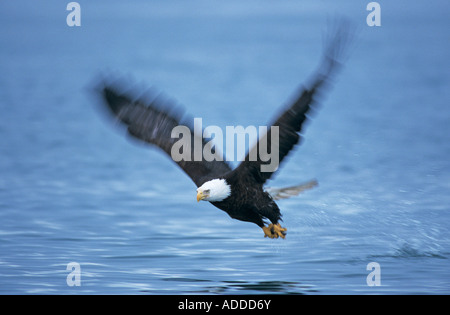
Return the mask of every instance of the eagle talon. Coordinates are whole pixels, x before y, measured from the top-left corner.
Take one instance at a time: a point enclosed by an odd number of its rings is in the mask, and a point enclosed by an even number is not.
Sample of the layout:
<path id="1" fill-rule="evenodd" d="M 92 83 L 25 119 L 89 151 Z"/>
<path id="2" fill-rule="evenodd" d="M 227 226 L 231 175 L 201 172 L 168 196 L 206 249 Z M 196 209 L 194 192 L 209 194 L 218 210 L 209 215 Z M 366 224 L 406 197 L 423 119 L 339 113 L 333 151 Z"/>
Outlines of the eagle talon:
<path id="1" fill-rule="evenodd" d="M 278 222 L 277 224 L 270 224 L 266 227 L 267 226 L 263 226 L 262 228 L 264 232 L 264 237 L 275 238 L 276 238 L 280 237 L 284 239 L 286 234 L 287 229 L 282 227 L 281 226 Z"/>

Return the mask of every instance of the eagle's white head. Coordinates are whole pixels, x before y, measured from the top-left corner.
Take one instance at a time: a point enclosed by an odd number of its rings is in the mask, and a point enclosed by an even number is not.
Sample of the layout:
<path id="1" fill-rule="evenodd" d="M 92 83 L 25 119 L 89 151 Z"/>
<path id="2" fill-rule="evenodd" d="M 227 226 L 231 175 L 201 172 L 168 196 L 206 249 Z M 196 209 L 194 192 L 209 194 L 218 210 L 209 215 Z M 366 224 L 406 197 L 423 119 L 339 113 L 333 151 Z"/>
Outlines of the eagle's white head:
<path id="1" fill-rule="evenodd" d="M 197 201 L 203 200 L 213 202 L 223 201 L 225 199 L 230 196 L 231 192 L 231 188 L 228 184 L 225 179 L 213 179 L 205 183 L 197 189 Z"/>

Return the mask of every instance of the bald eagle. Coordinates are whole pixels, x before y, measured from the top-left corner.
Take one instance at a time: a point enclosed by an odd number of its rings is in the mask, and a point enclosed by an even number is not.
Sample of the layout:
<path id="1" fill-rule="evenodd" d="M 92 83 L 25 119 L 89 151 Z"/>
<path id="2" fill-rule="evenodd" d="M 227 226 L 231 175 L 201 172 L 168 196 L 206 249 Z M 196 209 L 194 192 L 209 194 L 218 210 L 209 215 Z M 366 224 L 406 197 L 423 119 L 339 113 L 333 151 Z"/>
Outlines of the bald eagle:
<path id="1" fill-rule="evenodd" d="M 254 223 L 262 228 L 265 237 L 274 238 L 285 238 L 287 229 L 280 225 L 282 216 L 275 200 L 289 197 L 314 186 L 318 183 L 314 180 L 301 185 L 278 189 L 269 189 L 264 187 L 266 181 L 270 179 L 275 172 L 264 172 L 260 167 L 266 163 L 258 154 L 256 159 L 250 159 L 250 152 L 260 147 L 263 136 L 259 141 L 251 148 L 242 162 L 234 169 L 225 161 L 216 149 L 214 159 L 182 159 L 174 162 L 190 177 L 197 187 L 197 201 L 208 201 L 218 208 L 224 211 L 233 219 Z M 132 92 L 124 92 L 125 88 L 116 82 L 108 83 L 103 80 L 100 89 L 102 102 L 117 119 L 126 126 L 129 134 L 136 138 L 159 148 L 171 158 L 172 145 L 179 139 L 172 137 L 172 130 L 181 124 L 182 114 L 169 103 L 159 96 L 148 101 L 142 97 L 135 97 Z M 343 27 L 338 27 L 328 38 L 321 61 L 318 68 L 314 73 L 308 87 L 301 88 L 297 93 L 293 101 L 280 111 L 270 125 L 278 127 L 278 160 L 280 164 L 301 138 L 300 133 L 311 107 L 317 102 L 317 94 L 327 86 L 329 79 L 341 65 L 342 54 L 348 42 L 348 31 Z M 272 128 L 265 135 L 266 146 L 270 148 Z M 198 140 L 199 135 L 190 127 L 192 143 Z M 208 143 L 202 137 L 201 142 L 205 147 Z"/>

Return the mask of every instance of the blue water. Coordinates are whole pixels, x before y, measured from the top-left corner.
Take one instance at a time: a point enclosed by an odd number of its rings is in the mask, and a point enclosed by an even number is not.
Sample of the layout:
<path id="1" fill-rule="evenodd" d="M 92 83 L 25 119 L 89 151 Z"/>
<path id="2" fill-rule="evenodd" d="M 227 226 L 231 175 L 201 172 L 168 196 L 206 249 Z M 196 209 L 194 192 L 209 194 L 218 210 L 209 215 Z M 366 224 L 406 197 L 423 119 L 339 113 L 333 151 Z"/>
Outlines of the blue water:
<path id="1" fill-rule="evenodd" d="M 450 294 L 450 120 L 449 99 L 450 4 L 446 1 L 381 1 L 381 27 L 367 27 L 366 1 L 175 1 L 81 1 L 81 27 L 67 27 L 65 1 L 0 1 L 0 294 L 223 294 L 278 293 L 335 294 Z M 195 117 L 202 117 L 204 125 L 265 125 L 276 111 L 309 76 L 317 64 L 328 19 L 338 15 L 347 15 L 359 29 L 348 62 L 307 128 L 304 143 L 293 152 L 270 186 L 293 185 L 316 177 L 320 186 L 296 198 L 279 201 L 288 233 L 286 240 L 266 240 L 258 226 L 230 219 L 226 214 L 205 202 L 197 204 L 194 184 L 171 161 L 157 151 L 128 140 L 123 131 L 110 125 L 98 110 L 92 87 L 99 73 L 118 73 L 143 86 L 152 85 L 179 101 Z M 81 286 L 67 286 L 68 263 L 77 262 L 81 269 Z M 368 263 L 379 263 L 381 286 L 367 286 Z"/>

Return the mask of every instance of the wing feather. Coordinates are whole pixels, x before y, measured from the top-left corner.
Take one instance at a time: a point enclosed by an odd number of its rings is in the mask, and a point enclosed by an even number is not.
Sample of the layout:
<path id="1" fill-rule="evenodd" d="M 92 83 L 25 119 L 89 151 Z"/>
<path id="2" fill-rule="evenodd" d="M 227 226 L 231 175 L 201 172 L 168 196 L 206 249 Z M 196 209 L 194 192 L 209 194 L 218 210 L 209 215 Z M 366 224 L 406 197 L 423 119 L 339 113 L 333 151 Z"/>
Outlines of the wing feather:
<path id="1" fill-rule="evenodd" d="M 128 94 L 124 92 L 120 92 L 118 87 L 111 85 L 105 85 L 101 90 L 104 102 L 118 120 L 127 126 L 129 134 L 138 139 L 156 146 L 172 158 L 171 154 L 172 148 L 175 142 L 179 141 L 179 138 L 172 138 L 172 130 L 176 127 L 181 125 L 181 111 L 172 103 L 159 96 L 151 101 L 146 101 L 142 99 L 135 100 Z M 190 159 L 182 159 L 176 162 L 181 169 L 199 186 L 209 179 L 216 178 L 230 171 L 230 166 L 224 161 L 218 150 L 215 150 L 215 158 L 211 161 L 207 161 L 202 157 L 201 161 L 194 161 L 194 150 L 192 149 Z M 194 133 L 193 128 L 186 126 L 189 130 L 190 134 L 191 148 L 193 148 L 196 137 L 201 137 L 202 149 L 208 144 L 202 136 Z"/>
<path id="2" fill-rule="evenodd" d="M 349 25 L 345 23 L 341 23 L 339 27 L 334 30 L 332 36 L 329 35 L 327 46 L 325 48 L 323 59 L 316 73 L 313 77 L 311 86 L 308 88 L 302 88 L 295 98 L 293 102 L 278 115 L 271 125 L 278 127 L 278 146 L 278 162 L 281 163 L 289 153 L 299 142 L 301 138 L 300 134 L 310 111 L 316 102 L 318 94 L 325 89 L 330 78 L 340 67 L 342 58 L 350 42 L 352 33 L 348 29 Z M 264 148 L 270 149 L 272 146 L 272 133 L 270 129 L 249 152 L 244 160 L 235 171 L 236 173 L 245 172 L 251 173 L 259 183 L 264 184 L 274 174 L 276 170 L 269 172 L 263 172 L 261 166 L 272 162 L 267 160 L 267 156 L 262 160 L 260 153 L 260 149 L 264 144 Z M 250 160 L 254 159 L 255 155 L 257 160 Z"/>

